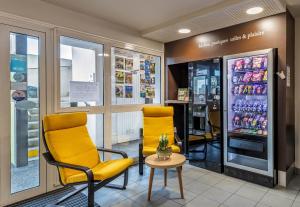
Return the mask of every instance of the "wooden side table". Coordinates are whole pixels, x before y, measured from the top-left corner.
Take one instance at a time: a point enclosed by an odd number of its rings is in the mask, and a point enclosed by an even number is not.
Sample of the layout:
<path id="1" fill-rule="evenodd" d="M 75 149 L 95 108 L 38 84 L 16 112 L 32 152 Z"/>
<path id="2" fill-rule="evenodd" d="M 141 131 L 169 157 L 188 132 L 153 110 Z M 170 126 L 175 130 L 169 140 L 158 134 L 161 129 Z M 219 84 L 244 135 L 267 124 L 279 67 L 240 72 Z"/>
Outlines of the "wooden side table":
<path id="1" fill-rule="evenodd" d="M 173 152 L 169 159 L 165 160 L 159 160 L 156 154 L 151 155 L 147 157 L 146 156 L 145 162 L 151 169 L 150 173 L 148 191 L 148 201 L 150 201 L 151 195 L 154 172 L 155 168 L 162 169 L 164 169 L 164 184 L 166 187 L 167 183 L 167 169 L 171 168 L 175 168 L 177 169 L 179 184 L 181 196 L 182 200 L 184 198 L 182 180 L 182 166 L 185 162 L 186 161 L 186 157 L 180 154 L 174 153 Z"/>

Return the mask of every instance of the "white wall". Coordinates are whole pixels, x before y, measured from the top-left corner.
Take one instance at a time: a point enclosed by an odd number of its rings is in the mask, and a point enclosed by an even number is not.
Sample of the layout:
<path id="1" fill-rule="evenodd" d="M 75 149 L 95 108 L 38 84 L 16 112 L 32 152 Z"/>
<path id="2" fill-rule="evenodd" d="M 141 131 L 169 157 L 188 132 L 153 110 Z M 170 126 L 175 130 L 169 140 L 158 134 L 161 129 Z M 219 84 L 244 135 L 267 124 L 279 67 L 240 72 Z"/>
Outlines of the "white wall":
<path id="1" fill-rule="evenodd" d="M 299 169 L 300 169 L 300 106 L 299 108 L 300 102 L 300 94 L 299 96 L 300 88 L 300 17 L 297 17 L 295 23 L 295 32 L 296 32 L 295 36 L 296 40 L 295 45 L 295 133 L 296 137 L 295 144 L 295 151 L 296 155 L 295 160 L 295 167 Z"/>
<path id="2" fill-rule="evenodd" d="M 0 12 L 4 12 L 28 18 L 59 26 L 73 29 L 94 34 L 124 42 L 135 44 L 145 47 L 157 50 L 163 51 L 163 44 L 158 42 L 153 41 L 142 38 L 138 32 L 134 31 L 122 26 L 118 25 L 102 20 L 85 15 L 62 8 L 58 7 L 54 5 L 43 2 L 39 0 L 0 0 Z"/>

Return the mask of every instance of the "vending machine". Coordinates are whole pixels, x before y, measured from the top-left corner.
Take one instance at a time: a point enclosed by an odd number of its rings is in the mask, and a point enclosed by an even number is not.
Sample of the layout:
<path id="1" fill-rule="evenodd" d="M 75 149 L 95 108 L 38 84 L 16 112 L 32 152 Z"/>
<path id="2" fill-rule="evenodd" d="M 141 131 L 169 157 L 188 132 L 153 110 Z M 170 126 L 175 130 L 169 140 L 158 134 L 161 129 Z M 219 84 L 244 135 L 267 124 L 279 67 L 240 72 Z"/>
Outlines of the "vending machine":
<path id="1" fill-rule="evenodd" d="M 272 186 L 275 184 L 274 155 L 274 122 L 273 118 L 274 114 L 274 105 L 273 101 L 274 91 L 274 70 L 276 49 L 267 49 L 258 51 L 251 52 L 227 56 L 223 59 L 224 70 L 223 81 L 224 98 L 223 102 L 224 140 L 224 172 L 226 174 L 267 186 Z"/>

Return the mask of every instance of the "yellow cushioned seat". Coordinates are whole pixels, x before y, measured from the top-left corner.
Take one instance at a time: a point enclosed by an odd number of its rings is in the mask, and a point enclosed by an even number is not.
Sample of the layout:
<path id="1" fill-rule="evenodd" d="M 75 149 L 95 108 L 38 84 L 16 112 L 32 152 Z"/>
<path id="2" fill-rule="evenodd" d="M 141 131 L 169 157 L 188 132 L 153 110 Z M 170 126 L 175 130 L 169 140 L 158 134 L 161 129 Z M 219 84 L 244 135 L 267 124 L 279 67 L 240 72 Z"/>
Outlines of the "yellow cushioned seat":
<path id="1" fill-rule="evenodd" d="M 173 112 L 173 107 L 150 106 L 152 107 L 144 107 L 143 110 L 144 119 L 143 134 L 143 154 L 147 156 L 156 153 L 156 149 L 158 145 L 159 141 L 159 137 L 163 134 L 166 134 L 168 137 L 168 146 L 171 147 L 173 152 L 175 153 L 179 153 L 180 151 L 180 147 L 175 144 L 173 118 L 174 110 Z"/>
<path id="2" fill-rule="evenodd" d="M 90 168 L 95 173 L 94 180 L 101 180 L 109 178 L 120 173 L 130 166 L 134 161 L 130 158 L 102 162 L 99 156 L 97 148 L 92 141 L 86 128 L 87 120 L 87 114 L 79 112 L 80 113 L 58 114 L 48 115 L 44 117 L 44 129 L 45 139 L 50 152 L 54 159 L 59 162 L 82 166 Z M 79 171 L 60 167 L 59 170 L 61 180 L 63 184 L 66 184 L 81 181 L 87 181 L 86 175 Z"/>
<path id="3" fill-rule="evenodd" d="M 133 164 L 133 160 L 130 158 L 125 158 L 127 159 L 109 160 L 111 161 L 102 162 L 94 167 L 93 169 L 92 167 L 92 171 L 94 175 L 94 180 L 105 180 L 114 176 L 120 173 L 125 170 L 129 166 Z M 86 174 L 84 173 L 80 173 L 67 177 L 66 183 L 71 183 L 87 181 Z"/>

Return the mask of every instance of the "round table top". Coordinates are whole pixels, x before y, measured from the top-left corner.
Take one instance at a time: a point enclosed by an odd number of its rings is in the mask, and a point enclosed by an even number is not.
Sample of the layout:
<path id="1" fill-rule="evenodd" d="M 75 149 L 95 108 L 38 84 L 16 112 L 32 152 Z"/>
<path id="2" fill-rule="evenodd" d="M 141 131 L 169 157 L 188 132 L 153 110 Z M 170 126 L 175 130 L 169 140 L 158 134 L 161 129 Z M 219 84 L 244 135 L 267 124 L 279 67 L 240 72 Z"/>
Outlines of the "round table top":
<path id="1" fill-rule="evenodd" d="M 157 154 L 149 155 L 151 156 L 146 157 L 145 161 L 146 165 L 147 165 L 152 168 L 162 168 L 162 169 L 179 167 L 183 165 L 185 163 L 186 159 L 187 158 L 183 155 L 176 153 L 172 153 L 172 154 L 169 159 L 165 160 L 158 159 L 158 158 Z"/>

